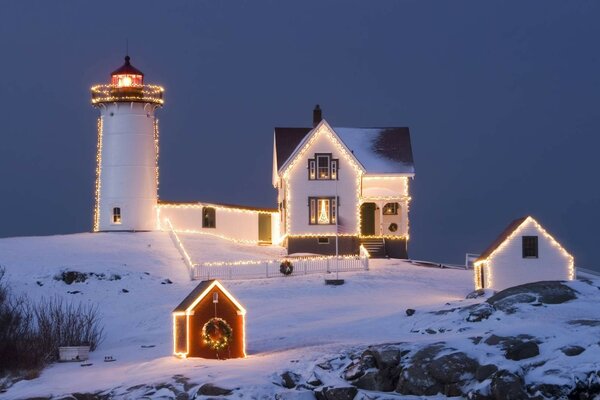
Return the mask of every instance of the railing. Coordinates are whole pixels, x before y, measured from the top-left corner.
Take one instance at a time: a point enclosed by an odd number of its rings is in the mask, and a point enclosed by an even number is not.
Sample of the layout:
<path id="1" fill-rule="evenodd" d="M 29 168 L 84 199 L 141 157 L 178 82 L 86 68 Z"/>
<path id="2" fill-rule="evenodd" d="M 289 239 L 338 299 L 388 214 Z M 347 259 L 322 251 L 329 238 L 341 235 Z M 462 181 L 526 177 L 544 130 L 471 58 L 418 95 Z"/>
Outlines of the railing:
<path id="1" fill-rule="evenodd" d="M 102 103 L 123 102 L 139 102 L 159 104 L 161 105 L 164 103 L 163 96 L 164 90 L 161 86 L 151 85 L 135 85 L 128 87 L 118 87 L 117 85 L 107 84 L 97 85 L 91 88 L 92 96 L 92 104 Z"/>
<path id="2" fill-rule="evenodd" d="M 285 275 L 280 271 L 281 265 L 284 261 L 289 261 L 292 265 L 293 269 L 289 276 L 295 276 L 319 273 L 340 272 L 369 270 L 369 259 L 367 255 L 362 254 L 358 256 L 327 256 L 305 257 L 289 257 L 275 260 L 228 262 L 222 262 L 194 264 L 191 273 L 192 280 L 200 280 L 219 279 L 223 280 L 236 279 L 250 279 L 281 277 Z"/>
<path id="3" fill-rule="evenodd" d="M 173 243 L 181 255 L 184 262 L 187 268 L 191 278 L 194 279 L 192 276 L 194 267 L 195 265 L 192 261 L 184 246 L 179 237 L 175 231 L 169 219 L 165 219 L 165 222 L 169 229 L 169 234 L 171 238 Z"/>

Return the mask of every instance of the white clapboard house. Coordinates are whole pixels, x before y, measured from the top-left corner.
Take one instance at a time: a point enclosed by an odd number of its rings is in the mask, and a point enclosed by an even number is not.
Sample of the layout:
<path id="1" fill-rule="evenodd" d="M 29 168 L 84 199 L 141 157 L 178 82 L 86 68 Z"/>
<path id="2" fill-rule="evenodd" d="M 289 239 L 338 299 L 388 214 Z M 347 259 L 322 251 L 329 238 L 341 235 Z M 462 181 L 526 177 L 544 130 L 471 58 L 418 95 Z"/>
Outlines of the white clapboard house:
<path id="1" fill-rule="evenodd" d="M 533 218 L 529 216 L 514 220 L 484 252 L 475 262 L 474 275 L 476 289 L 487 289 L 502 290 L 509 287 L 531 282 L 555 280 L 571 280 L 575 278 L 574 258 Z"/>
<path id="2" fill-rule="evenodd" d="M 319 106 L 313 111 L 313 126 L 306 128 L 274 128 L 273 185 L 278 191 L 279 225 L 280 229 L 279 236 L 290 254 L 299 253 L 336 254 L 336 236 L 339 254 L 350 254 L 357 253 L 361 244 L 368 248 L 372 256 L 387 256 L 397 258 L 407 258 L 407 243 L 409 236 L 409 180 L 415 175 L 409 129 L 405 127 L 373 128 L 352 128 L 332 127 L 322 118 Z"/>

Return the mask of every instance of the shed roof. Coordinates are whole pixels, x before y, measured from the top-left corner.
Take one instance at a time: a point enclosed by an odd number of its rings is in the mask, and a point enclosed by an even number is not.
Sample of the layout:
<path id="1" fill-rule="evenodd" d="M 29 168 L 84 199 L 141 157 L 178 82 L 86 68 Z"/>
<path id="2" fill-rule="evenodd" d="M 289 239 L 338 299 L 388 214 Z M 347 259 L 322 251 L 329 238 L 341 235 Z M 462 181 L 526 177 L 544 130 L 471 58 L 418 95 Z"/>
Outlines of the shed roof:
<path id="1" fill-rule="evenodd" d="M 384 173 L 414 173 L 414 166 L 409 127 L 358 128 L 332 127 L 334 131 L 365 169 L 367 173 L 375 174 Z M 313 129 L 309 128 L 297 128 L 275 127 L 275 148 L 278 172 L 293 154 L 302 141 Z"/>
<path id="2" fill-rule="evenodd" d="M 482 261 L 488 258 L 508 237 L 529 217 L 526 216 L 513 220 L 502 232 L 479 257 L 476 261 Z"/>
<path id="3" fill-rule="evenodd" d="M 211 291 L 213 287 L 217 286 L 232 302 L 244 315 L 246 311 L 232 295 L 216 280 L 206 280 L 199 283 L 188 295 L 172 312 L 185 312 L 199 302 L 203 298 Z"/>

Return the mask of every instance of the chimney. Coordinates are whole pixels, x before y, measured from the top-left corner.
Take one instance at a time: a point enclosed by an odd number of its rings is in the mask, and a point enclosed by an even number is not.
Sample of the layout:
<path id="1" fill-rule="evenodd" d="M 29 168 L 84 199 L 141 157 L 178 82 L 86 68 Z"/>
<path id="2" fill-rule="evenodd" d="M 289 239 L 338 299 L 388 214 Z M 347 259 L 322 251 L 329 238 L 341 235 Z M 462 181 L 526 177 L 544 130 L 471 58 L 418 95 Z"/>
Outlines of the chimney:
<path id="1" fill-rule="evenodd" d="M 320 104 L 317 104 L 314 109 L 313 112 L 313 128 L 315 127 L 321 122 L 322 118 L 322 111 L 319 105 Z"/>

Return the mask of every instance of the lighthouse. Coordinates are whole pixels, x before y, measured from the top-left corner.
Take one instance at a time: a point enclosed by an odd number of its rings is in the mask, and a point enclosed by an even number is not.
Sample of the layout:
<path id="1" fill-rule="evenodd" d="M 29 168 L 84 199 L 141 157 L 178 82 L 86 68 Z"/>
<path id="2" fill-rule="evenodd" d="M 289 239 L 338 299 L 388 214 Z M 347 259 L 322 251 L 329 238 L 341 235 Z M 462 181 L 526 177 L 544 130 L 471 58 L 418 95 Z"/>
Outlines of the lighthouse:
<path id="1" fill-rule="evenodd" d="M 144 84 L 144 74 L 130 63 L 130 56 L 125 56 L 125 63 L 111 74 L 110 83 L 97 85 L 91 88 L 92 104 L 101 112 L 97 122 L 98 134 L 94 218 L 93 231 L 148 231 L 157 229 L 158 173 L 158 121 L 155 116 L 156 110 L 163 105 L 163 87 Z"/>

